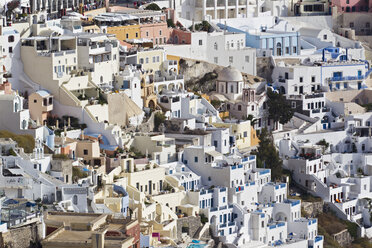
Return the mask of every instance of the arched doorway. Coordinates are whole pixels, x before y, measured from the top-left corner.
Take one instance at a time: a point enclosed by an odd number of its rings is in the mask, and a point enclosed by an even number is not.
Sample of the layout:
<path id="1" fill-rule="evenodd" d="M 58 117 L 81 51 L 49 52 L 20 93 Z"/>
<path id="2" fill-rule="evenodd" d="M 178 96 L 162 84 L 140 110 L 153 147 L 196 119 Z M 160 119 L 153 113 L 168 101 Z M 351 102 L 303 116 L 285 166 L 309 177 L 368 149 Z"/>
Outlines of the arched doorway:
<path id="1" fill-rule="evenodd" d="M 155 104 L 153 100 L 150 100 L 148 106 L 150 109 L 155 109 Z"/>

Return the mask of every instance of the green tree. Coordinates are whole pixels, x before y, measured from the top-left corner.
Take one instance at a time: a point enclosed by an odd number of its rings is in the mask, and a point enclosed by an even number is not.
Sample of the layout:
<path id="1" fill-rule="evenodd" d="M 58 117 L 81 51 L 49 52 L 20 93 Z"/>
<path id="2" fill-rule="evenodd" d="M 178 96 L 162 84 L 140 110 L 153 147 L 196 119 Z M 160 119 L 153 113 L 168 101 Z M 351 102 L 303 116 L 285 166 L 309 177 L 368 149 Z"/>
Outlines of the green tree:
<path id="1" fill-rule="evenodd" d="M 167 19 L 167 26 L 173 28 L 175 28 L 175 25 L 172 19 Z"/>
<path id="2" fill-rule="evenodd" d="M 203 31 L 210 32 L 211 26 L 208 21 L 201 21 L 203 22 L 193 25 L 195 26 L 195 30 L 193 30 L 193 27 L 191 26 L 188 28 L 193 31 Z"/>
<path id="3" fill-rule="evenodd" d="M 250 114 L 246 117 L 248 118 L 246 119 L 251 121 L 251 126 L 253 126 L 257 123 L 258 119 L 254 118 L 255 117 L 251 114 Z"/>
<path id="4" fill-rule="evenodd" d="M 315 144 L 322 146 L 322 153 L 324 154 L 327 149 L 328 149 L 329 145 L 329 143 L 324 139 L 321 140 Z"/>
<path id="5" fill-rule="evenodd" d="M 279 156 L 279 154 L 273 142 L 271 134 L 270 134 L 266 128 L 263 128 L 260 133 L 259 136 L 259 145 L 258 150 L 254 153 L 257 157 L 257 166 L 261 168 L 265 167 L 266 168 L 271 169 L 271 176 L 273 181 L 276 179 L 280 179 L 283 173 L 282 172 L 282 161 Z"/>
<path id="6" fill-rule="evenodd" d="M 160 11 L 161 9 L 156 3 L 152 3 L 148 5 L 145 7 L 145 10 L 147 10 Z"/>
<path id="7" fill-rule="evenodd" d="M 164 114 L 165 113 L 159 112 L 157 112 L 154 117 L 154 130 L 156 131 L 160 130 L 158 129 L 160 125 L 160 124 L 165 122 L 166 118 Z"/>
<path id="8" fill-rule="evenodd" d="M 288 102 L 283 94 L 274 92 L 270 89 L 268 89 L 267 92 L 268 99 L 267 103 L 269 114 L 269 118 L 273 120 L 282 124 L 286 123 L 293 117 L 294 111 L 291 107 L 290 103 Z"/>

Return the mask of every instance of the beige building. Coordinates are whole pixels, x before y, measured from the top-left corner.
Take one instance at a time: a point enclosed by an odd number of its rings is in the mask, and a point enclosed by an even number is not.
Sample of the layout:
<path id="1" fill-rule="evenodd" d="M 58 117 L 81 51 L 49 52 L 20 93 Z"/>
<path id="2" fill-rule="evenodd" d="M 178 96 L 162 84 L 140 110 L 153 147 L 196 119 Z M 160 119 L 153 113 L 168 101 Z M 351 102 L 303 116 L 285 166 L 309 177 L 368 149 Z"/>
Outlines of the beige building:
<path id="1" fill-rule="evenodd" d="M 134 136 L 133 146 L 143 154 L 148 154 L 156 163 L 161 164 L 167 163 L 171 162 L 176 161 L 176 149 L 175 142 L 174 138 L 168 138 L 163 135 L 157 135 L 159 134 L 151 135 L 148 134 L 144 135 Z"/>
<path id="2" fill-rule="evenodd" d="M 48 92 L 44 90 L 41 90 L 31 94 L 29 97 L 28 102 L 31 120 L 32 119 L 35 121 L 43 124 L 47 119 L 48 115 L 53 109 L 53 96 Z"/>
<path id="3" fill-rule="evenodd" d="M 230 123 L 227 119 L 224 123 L 213 123 L 214 126 L 220 128 L 229 128 L 230 130 L 230 135 L 233 135 L 235 140 L 235 144 L 238 149 L 246 149 L 252 146 L 251 141 L 251 134 L 252 130 L 251 126 L 250 121 L 230 121 Z"/>
<path id="4" fill-rule="evenodd" d="M 60 212 L 49 212 L 44 216 L 44 220 L 46 228 L 46 237 L 42 242 L 42 246 L 45 248 L 126 248 L 139 247 L 139 225 L 137 220 L 125 219 L 115 219 L 112 215 L 100 214 L 66 213 Z"/>
<path id="5" fill-rule="evenodd" d="M 82 160 L 87 164 L 93 164 L 95 159 L 100 159 L 100 151 L 99 142 L 96 140 L 84 139 L 84 137 L 82 137 L 82 139 L 77 140 L 76 149 L 76 157 L 84 159 Z"/>

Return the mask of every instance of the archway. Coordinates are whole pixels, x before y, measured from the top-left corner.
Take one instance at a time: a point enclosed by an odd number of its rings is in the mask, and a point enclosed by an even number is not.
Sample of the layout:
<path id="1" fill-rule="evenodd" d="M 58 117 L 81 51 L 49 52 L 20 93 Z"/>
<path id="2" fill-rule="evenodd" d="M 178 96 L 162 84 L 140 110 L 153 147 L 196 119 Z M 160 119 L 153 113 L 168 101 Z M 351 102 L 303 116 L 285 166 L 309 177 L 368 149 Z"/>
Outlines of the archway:
<path id="1" fill-rule="evenodd" d="M 155 104 L 153 100 L 150 100 L 148 104 L 148 107 L 151 109 L 155 109 Z"/>

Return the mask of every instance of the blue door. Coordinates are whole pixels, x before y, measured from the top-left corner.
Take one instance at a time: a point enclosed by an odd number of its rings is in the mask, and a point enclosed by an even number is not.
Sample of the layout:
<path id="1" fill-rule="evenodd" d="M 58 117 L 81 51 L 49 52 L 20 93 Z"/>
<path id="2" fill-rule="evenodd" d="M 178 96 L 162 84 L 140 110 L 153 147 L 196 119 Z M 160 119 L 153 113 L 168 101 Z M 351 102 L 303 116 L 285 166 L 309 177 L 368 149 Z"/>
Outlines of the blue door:
<path id="1" fill-rule="evenodd" d="M 327 129 L 327 124 L 323 124 L 323 129 Z"/>

